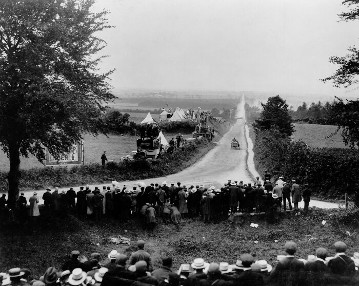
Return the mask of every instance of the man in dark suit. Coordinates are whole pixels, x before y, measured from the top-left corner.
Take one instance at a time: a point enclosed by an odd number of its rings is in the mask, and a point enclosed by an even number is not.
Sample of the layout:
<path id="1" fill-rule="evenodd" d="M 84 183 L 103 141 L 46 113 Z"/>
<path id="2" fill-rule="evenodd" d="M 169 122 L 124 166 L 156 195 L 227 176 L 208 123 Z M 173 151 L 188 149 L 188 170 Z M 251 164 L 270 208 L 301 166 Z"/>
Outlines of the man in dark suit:
<path id="1" fill-rule="evenodd" d="M 341 285 L 343 285 L 350 282 L 350 281 L 355 274 L 355 264 L 353 260 L 348 256 L 345 253 L 347 249 L 347 245 L 343 242 L 339 241 L 334 244 L 334 246 L 336 253 L 335 258 L 331 259 L 328 263 L 328 267 L 330 271 L 331 275 L 332 278 L 338 281 L 340 281 Z"/>
<path id="2" fill-rule="evenodd" d="M 288 254 L 281 260 L 280 260 L 270 276 L 269 283 L 280 286 L 292 285 L 293 286 L 303 285 L 304 271 L 304 263 L 293 256 L 296 254 L 297 247 L 296 243 L 292 241 L 288 241 L 285 245 L 285 252 Z"/>
<path id="3" fill-rule="evenodd" d="M 318 248 L 316 251 L 316 259 L 313 261 L 308 261 L 305 265 L 305 274 L 307 285 L 314 286 L 316 285 L 321 286 L 327 285 L 327 279 L 329 271 L 329 269 L 326 264 L 325 260 L 327 256 L 327 250 L 324 248 Z"/>
<path id="4" fill-rule="evenodd" d="M 234 276 L 234 285 L 243 286 L 263 286 L 264 284 L 264 280 L 262 276 L 259 272 L 260 272 L 260 266 L 258 265 L 254 265 L 254 259 L 252 255 L 248 254 L 242 254 L 240 258 L 240 260 L 242 263 L 243 267 L 243 271 L 238 275 L 238 271 Z M 238 264 L 238 260 L 236 264 L 237 266 Z"/>

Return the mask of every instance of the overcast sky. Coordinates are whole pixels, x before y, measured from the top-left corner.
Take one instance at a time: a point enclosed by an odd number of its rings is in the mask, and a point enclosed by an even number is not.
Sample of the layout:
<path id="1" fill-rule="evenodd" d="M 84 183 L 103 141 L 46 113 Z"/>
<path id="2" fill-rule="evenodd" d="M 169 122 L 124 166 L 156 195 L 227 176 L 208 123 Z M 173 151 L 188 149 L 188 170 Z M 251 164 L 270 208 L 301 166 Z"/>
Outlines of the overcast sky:
<path id="1" fill-rule="evenodd" d="M 319 79 L 332 74 L 335 70 L 335 66 L 329 63 L 329 57 L 335 55 L 345 55 L 348 47 L 358 43 L 358 22 L 340 22 L 337 15 L 346 9 L 339 0 L 148 0 L 97 0 L 96 9 L 106 9 L 110 11 L 109 22 L 116 27 L 100 34 L 109 43 L 104 52 L 110 56 L 102 62 L 101 69 L 105 70 L 115 68 L 111 83 L 116 90 L 134 88 L 181 90 L 222 90 L 237 91 L 246 90 L 276 92 L 307 93 L 356 96 L 357 91 L 356 87 L 346 90 L 334 88 L 331 83 L 322 83 Z"/>

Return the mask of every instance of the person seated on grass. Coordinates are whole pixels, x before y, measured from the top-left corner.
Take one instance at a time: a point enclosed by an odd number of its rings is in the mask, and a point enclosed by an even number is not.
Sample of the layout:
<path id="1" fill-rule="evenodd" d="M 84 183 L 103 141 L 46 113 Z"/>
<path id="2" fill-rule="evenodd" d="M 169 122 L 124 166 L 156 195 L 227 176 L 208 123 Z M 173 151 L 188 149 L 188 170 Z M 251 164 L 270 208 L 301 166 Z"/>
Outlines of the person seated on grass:
<path id="1" fill-rule="evenodd" d="M 18 268 L 13 268 L 8 271 L 8 273 L 11 286 L 30 286 L 30 285 L 26 279 L 24 279 L 24 274 L 26 273 L 20 270 L 22 269 Z"/>
<path id="2" fill-rule="evenodd" d="M 211 263 L 208 268 L 207 275 L 208 276 L 204 279 L 200 279 L 198 283 L 199 286 L 209 286 L 213 285 L 222 286 L 232 286 L 233 284 L 233 282 L 231 281 L 227 281 L 223 279 L 220 269 L 219 264 L 215 263 Z"/>
<path id="3" fill-rule="evenodd" d="M 150 254 L 144 250 L 145 242 L 142 240 L 138 240 L 137 242 L 137 246 L 138 250 L 137 251 L 132 253 L 129 260 L 129 265 L 133 265 L 137 262 L 142 260 L 146 262 L 147 268 L 148 271 L 152 271 L 151 258 Z"/>
<path id="4" fill-rule="evenodd" d="M 70 259 L 64 263 L 61 269 L 64 271 L 64 270 L 68 270 L 72 272 L 75 268 L 83 268 L 83 263 L 80 262 L 79 259 L 80 252 L 78 250 L 74 250 L 71 252 Z"/>
<path id="5" fill-rule="evenodd" d="M 351 280 L 355 274 L 355 263 L 350 257 L 346 255 L 347 247 L 345 243 L 341 241 L 337 241 L 334 245 L 335 250 L 336 254 L 333 258 L 329 260 L 328 265 L 331 275 L 331 279 L 335 280 L 342 285 L 349 284 Z"/>
<path id="6" fill-rule="evenodd" d="M 204 272 L 205 267 L 206 269 L 206 264 L 202 258 L 196 258 L 191 265 L 192 269 L 196 270 L 195 271 L 194 273 L 190 274 L 186 282 L 187 283 L 189 283 L 186 285 L 196 285 L 197 282 L 202 279 L 206 279 L 207 277 L 205 273 Z"/>
<path id="7" fill-rule="evenodd" d="M 45 283 L 46 286 L 60 286 L 60 283 L 58 282 L 59 276 L 57 271 L 55 267 L 49 267 L 46 271 L 43 277 L 40 278 L 41 281 Z"/>
<path id="8" fill-rule="evenodd" d="M 136 274 L 126 269 L 126 263 L 128 259 L 126 255 L 122 254 L 118 254 L 117 257 L 116 262 L 116 266 L 114 269 L 110 270 L 104 274 L 103 279 L 101 283 L 101 286 L 115 286 L 122 285 L 127 286 L 132 285 L 137 278 Z"/>
<path id="9" fill-rule="evenodd" d="M 113 250 L 108 254 L 108 258 L 111 260 L 106 264 L 105 263 L 104 267 L 109 269 L 109 271 L 110 271 L 116 268 L 117 265 L 116 262 L 119 252 L 118 254 L 117 250 Z"/>
<path id="10" fill-rule="evenodd" d="M 101 258 L 101 254 L 99 253 L 92 253 L 89 260 L 84 262 L 83 264 L 83 268 L 82 269 L 86 272 L 87 272 L 101 268 L 101 263 L 100 265 Z"/>
<path id="11" fill-rule="evenodd" d="M 129 269 L 129 270 L 134 272 L 136 275 L 136 280 L 143 283 L 154 285 L 159 285 L 159 283 L 157 279 L 149 275 L 151 274 L 147 272 L 147 268 L 148 268 L 146 261 L 141 260 L 130 266 Z"/>
<path id="12" fill-rule="evenodd" d="M 169 274 L 172 273 L 171 266 L 172 268 L 172 257 L 166 257 L 162 258 L 162 266 L 159 268 L 153 271 L 151 275 L 156 278 L 159 282 L 160 284 L 165 280 L 169 278 Z"/>
<path id="13" fill-rule="evenodd" d="M 304 262 L 298 259 L 294 256 L 297 250 L 297 244 L 292 241 L 287 241 L 284 247 L 287 255 L 280 259 L 276 267 L 272 272 L 270 276 L 269 282 L 279 286 L 284 286 L 289 285 L 296 286 L 303 285 L 304 275 Z"/>
<path id="14" fill-rule="evenodd" d="M 329 270 L 329 269 L 326 264 L 327 251 L 326 249 L 321 247 L 316 250 L 316 257 L 315 257 L 311 259 L 310 260 L 308 255 L 308 260 L 306 264 L 305 265 L 305 275 L 307 283 L 307 285 L 315 285 L 322 286 L 327 285 L 327 281 Z"/>

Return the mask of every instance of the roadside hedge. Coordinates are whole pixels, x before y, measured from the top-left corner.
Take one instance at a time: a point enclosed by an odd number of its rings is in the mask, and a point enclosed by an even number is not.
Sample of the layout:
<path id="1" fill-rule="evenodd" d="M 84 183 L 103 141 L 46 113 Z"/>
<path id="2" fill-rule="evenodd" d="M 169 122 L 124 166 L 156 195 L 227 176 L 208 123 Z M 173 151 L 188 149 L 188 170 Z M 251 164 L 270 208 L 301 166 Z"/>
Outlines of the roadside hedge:
<path id="1" fill-rule="evenodd" d="M 257 170 L 263 175 L 265 169 L 275 176 L 283 175 L 287 179 L 296 179 L 301 183 L 307 183 L 315 195 L 317 195 L 328 198 L 339 198 L 343 199 L 344 193 L 353 194 L 359 186 L 359 157 L 358 151 L 349 149 L 331 148 L 311 148 L 301 141 L 291 141 L 287 138 L 283 138 L 275 131 L 258 132 L 255 136 L 254 151 L 254 159 Z"/>
<path id="2" fill-rule="evenodd" d="M 155 160 L 125 160 L 118 162 L 109 162 L 104 169 L 100 164 L 92 164 L 69 167 L 55 167 L 35 168 L 28 170 L 22 170 L 20 180 L 20 190 L 32 190 L 57 187 L 78 186 L 89 184 L 93 184 L 108 183 L 114 180 L 121 181 L 160 177 L 178 172 L 191 165 L 202 157 L 211 149 L 217 145 L 203 138 L 193 141 L 178 149 L 175 149 L 173 153 L 165 153 L 159 158 Z M 0 190 L 6 192 L 7 188 L 7 173 L 0 171 Z"/>

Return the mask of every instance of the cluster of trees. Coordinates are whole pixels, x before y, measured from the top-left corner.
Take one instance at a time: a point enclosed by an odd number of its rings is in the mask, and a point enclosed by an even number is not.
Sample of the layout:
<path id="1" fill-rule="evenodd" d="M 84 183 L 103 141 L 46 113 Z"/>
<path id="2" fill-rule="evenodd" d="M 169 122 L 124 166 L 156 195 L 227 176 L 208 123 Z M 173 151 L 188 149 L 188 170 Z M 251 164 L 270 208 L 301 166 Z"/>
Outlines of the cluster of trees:
<path id="1" fill-rule="evenodd" d="M 300 106 L 299 106 L 295 112 L 292 108 L 289 112 L 294 122 L 304 122 L 312 124 L 334 124 L 332 116 L 332 109 L 334 105 L 335 107 L 335 102 L 331 103 L 327 102 L 323 105 L 319 100 L 318 104 L 313 102 L 310 106 L 305 102 Z"/>

